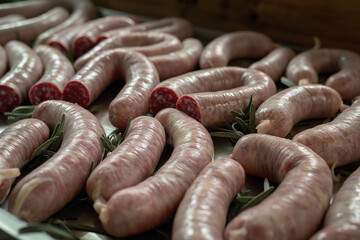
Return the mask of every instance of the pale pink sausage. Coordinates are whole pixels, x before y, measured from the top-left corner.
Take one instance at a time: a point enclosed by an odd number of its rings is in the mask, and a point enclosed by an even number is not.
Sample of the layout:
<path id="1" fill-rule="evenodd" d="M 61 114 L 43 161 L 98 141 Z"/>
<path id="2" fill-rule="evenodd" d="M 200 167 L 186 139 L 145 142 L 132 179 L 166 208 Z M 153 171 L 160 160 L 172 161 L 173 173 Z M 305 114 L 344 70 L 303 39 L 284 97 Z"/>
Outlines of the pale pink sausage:
<path id="1" fill-rule="evenodd" d="M 62 93 L 65 85 L 70 79 L 74 74 L 74 69 L 70 61 L 58 50 L 52 47 L 45 45 L 40 45 L 33 48 L 38 55 L 42 61 L 44 66 L 44 72 L 42 76 L 38 82 L 32 86 L 29 92 L 29 97 L 30 101 L 34 106 L 46 100 L 55 99 L 62 99 Z"/>
<path id="2" fill-rule="evenodd" d="M 264 73 L 256 70 L 239 68 L 237 81 L 240 86 L 232 89 L 210 92 L 203 92 L 187 94 L 182 95 L 176 102 L 176 108 L 181 111 L 196 119 L 206 127 L 223 125 L 223 121 L 230 122 L 234 122 L 234 117 L 231 113 L 232 109 L 234 111 L 245 110 L 249 103 L 251 95 L 252 97 L 252 102 L 255 109 L 264 101 L 276 93 L 276 87 L 272 79 Z"/>
<path id="3" fill-rule="evenodd" d="M 83 26 L 81 23 L 80 25 L 76 25 L 67 27 L 58 31 L 48 38 L 46 42 L 40 43 L 42 44 L 46 44 L 50 46 L 54 47 L 62 51 L 66 54 L 70 54 L 71 43 L 73 39 Z"/>
<path id="4" fill-rule="evenodd" d="M 59 150 L 48 160 L 19 181 L 10 194 L 8 205 L 8 211 L 29 223 L 36 223 L 44 220 L 61 209 L 75 197 L 82 189 L 86 182 L 92 163 L 95 168 L 102 158 L 104 148 L 99 138 L 105 134 L 104 130 L 99 120 L 90 112 L 77 105 L 59 100 L 48 100 L 36 106 L 32 116 L 45 121 L 52 130 L 61 120 L 63 115 L 65 115 L 65 123 L 63 128 L 64 136 Z"/>
<path id="5" fill-rule="evenodd" d="M 29 160 L 34 150 L 49 138 L 49 129 L 43 121 L 31 118 L 27 119 L 21 120 L 10 125 L 2 132 L 0 134 L 0 203 L 2 203 L 9 192 L 10 188 L 16 177 L 20 172 L 19 171 Z M 10 173 L 16 169 L 18 170 L 18 174 L 14 175 Z"/>
<path id="6" fill-rule="evenodd" d="M 234 148 L 231 157 L 240 163 L 247 174 L 263 177 L 280 184 L 273 193 L 256 206 L 246 209 L 235 217 L 227 226 L 225 230 L 225 239 L 249 239 L 253 240 L 276 239 L 308 239 L 318 228 L 327 209 L 332 195 L 333 185 L 331 172 L 325 161 L 310 149 L 299 143 L 283 138 L 261 134 L 250 134 L 239 139 Z"/>
<path id="7" fill-rule="evenodd" d="M 7 70 L 8 63 L 8 59 L 7 54 L 4 48 L 0 45 L 0 78 L 4 75 Z"/>
<path id="8" fill-rule="evenodd" d="M 212 140 L 206 129 L 199 123 L 185 114 L 175 109 L 169 108 L 158 113 L 156 117 L 164 127 L 168 138 L 174 149 L 170 157 L 162 167 L 152 176 L 137 185 L 122 190 L 114 194 L 109 200 L 106 205 L 100 212 L 100 220 L 105 230 L 114 236 L 121 237 L 133 235 L 143 232 L 156 227 L 171 219 L 187 189 L 206 165 L 211 162 L 214 154 L 214 149 Z"/>
<path id="9" fill-rule="evenodd" d="M 50 38 L 55 34 L 65 28 L 72 26 L 79 25 L 92 19 L 96 18 L 96 9 L 93 3 L 89 0 L 75 0 L 77 1 L 69 0 L 60 1 L 62 5 L 71 11 L 70 16 L 64 21 L 56 26 L 49 29 L 38 36 L 35 41 L 34 46 L 41 44 L 46 44 L 49 38 Z"/>
<path id="10" fill-rule="evenodd" d="M 295 83 L 304 84 L 312 84 L 318 82 L 318 74 L 323 73 L 335 73 L 328 78 L 325 83 L 328 86 L 333 88 L 338 91 L 344 100 L 349 100 L 359 95 L 360 95 L 360 56 L 353 52 L 342 49 L 313 49 L 306 51 L 299 54 L 291 60 L 287 67 L 286 74 L 287 78 Z"/>
<path id="11" fill-rule="evenodd" d="M 118 191 L 125 188 L 136 185 L 151 175 L 157 164 L 163 151 L 165 144 L 165 130 L 158 120 L 152 117 L 146 116 L 139 116 L 132 120 L 125 140 L 109 155 L 94 170 L 89 177 L 86 187 L 88 195 L 94 202 L 94 208 L 99 214 L 101 209 L 112 195 Z"/>
<path id="12" fill-rule="evenodd" d="M 191 23 L 187 20 L 183 18 L 175 17 L 167 17 L 169 18 L 164 18 L 143 23 L 138 24 L 134 26 L 130 26 L 125 28 L 110 30 L 112 31 L 105 32 L 98 37 L 97 42 L 99 42 L 117 35 L 122 34 L 125 32 L 142 32 L 167 33 L 173 35 L 177 37 L 181 40 L 188 38 L 193 36 L 193 27 Z"/>
<path id="13" fill-rule="evenodd" d="M 5 17 L 0 17 L 0 25 L 11 23 L 13 23 L 19 21 L 25 20 L 25 17 L 21 15 L 17 14 L 10 14 L 12 15 L 3 16 Z"/>
<path id="14" fill-rule="evenodd" d="M 256 59 L 264 57 L 267 54 L 273 49 L 275 48 L 275 45 L 271 39 L 267 36 L 261 33 L 248 31 L 240 31 L 224 34 L 216 38 L 206 45 L 202 54 L 200 58 L 200 68 L 204 69 L 206 68 L 210 68 L 227 66 L 230 60 L 238 58 L 249 58 Z"/>
<path id="15" fill-rule="evenodd" d="M 221 67 L 217 68 L 202 70 L 198 70 L 180 75 L 166 80 L 157 85 L 155 89 L 152 92 L 150 98 L 150 108 L 153 113 L 156 113 L 161 110 L 168 107 L 176 108 L 176 103 L 182 95 L 203 92 L 213 92 L 228 89 L 233 89 L 244 85 L 244 80 L 253 75 L 256 74 L 260 77 L 254 79 L 265 79 L 264 83 L 274 86 L 269 77 L 259 71 L 253 70 L 248 71 L 247 69 L 238 67 Z M 250 72 L 247 74 L 244 72 Z"/>
<path id="16" fill-rule="evenodd" d="M 279 81 L 281 76 L 285 73 L 286 68 L 291 59 L 295 56 L 295 52 L 291 49 L 287 47 L 277 47 L 268 54 L 263 58 L 258 61 L 255 62 L 248 67 L 250 69 L 255 69 L 263 72 L 267 74 L 272 78 L 274 82 L 278 82 Z"/>
<path id="17" fill-rule="evenodd" d="M 69 14 L 65 8 L 61 7 L 56 7 L 37 17 L 11 23 L 0 25 L 0 44 L 4 45 L 11 40 L 17 40 L 25 42 L 33 41 L 40 34 L 50 28 L 56 26 L 68 18 Z"/>
<path id="18" fill-rule="evenodd" d="M 176 212 L 172 229 L 172 235 L 171 239 L 176 240 L 219 240 L 223 239 L 223 233 L 225 226 L 227 213 L 231 202 L 244 186 L 245 180 L 245 174 L 244 170 L 240 164 L 233 159 L 217 159 L 206 166 L 195 180 L 187 191 Z"/>
<path id="19" fill-rule="evenodd" d="M 296 134 L 293 140 L 301 143 L 309 147 L 323 158 L 327 162 L 329 166 L 336 164 L 336 166 L 342 166 L 359 160 L 360 156 L 360 101 L 357 101 L 348 108 L 338 115 L 335 119 L 328 123 L 319 125 Z"/>
<path id="20" fill-rule="evenodd" d="M 155 56 L 150 56 L 149 59 L 155 66 L 159 74 L 160 79 L 165 79 L 183 74 L 194 70 L 198 67 L 199 59 L 203 49 L 202 43 L 198 40 L 194 38 L 188 38 L 183 41 L 181 49 L 167 54 Z"/>
<path id="21" fill-rule="evenodd" d="M 10 69 L 0 80 L 0 112 L 12 111 L 15 107 L 19 105 L 27 98 L 28 92 L 31 87 L 35 82 L 39 80 L 42 74 L 43 70 L 43 65 L 41 60 L 33 50 L 24 43 L 19 41 L 13 40 L 4 45 L 8 56 Z"/>
<path id="22" fill-rule="evenodd" d="M 103 41 L 97 45 L 85 54 L 76 60 L 74 64 L 75 68 L 79 70 L 88 62 L 92 59 L 101 54 L 105 50 L 121 48 L 120 49 L 135 51 L 139 52 L 147 56 L 152 56 L 156 55 L 165 54 L 177 50 L 181 48 L 181 44 L 180 40 L 176 37 L 166 33 L 138 32 L 140 33 L 127 33 L 110 38 Z"/>
<path id="23" fill-rule="evenodd" d="M 128 26 L 137 24 L 141 20 L 139 19 L 133 18 L 125 16 L 108 16 L 106 17 L 100 18 L 87 22 L 83 24 L 81 29 L 77 33 L 72 42 L 72 49 L 75 57 L 79 57 L 88 51 L 95 46 L 97 38 L 101 33 L 113 29 L 118 28 L 122 28 Z"/>
<path id="24" fill-rule="evenodd" d="M 108 50 L 91 61 L 78 72 L 74 76 L 66 85 L 64 89 L 63 96 L 64 100 L 76 103 L 86 108 L 91 102 L 97 98 L 104 89 L 114 81 L 117 76 L 121 76 L 125 80 L 126 84 L 115 98 L 110 104 L 109 109 L 109 117 L 112 124 L 118 128 L 125 129 L 129 118 L 144 115 L 148 112 L 149 108 L 148 100 L 151 92 L 155 86 L 160 82 L 158 74 L 154 66 L 145 56 L 140 53 L 118 49 Z"/>
<path id="25" fill-rule="evenodd" d="M 321 85 L 307 85 L 305 86 L 295 86 L 281 91 L 269 98 L 260 105 L 255 114 L 256 119 L 257 131 L 259 133 L 264 133 L 281 137 L 285 137 L 291 130 L 295 124 L 302 120 L 316 118 L 325 118 L 333 116 L 342 108 L 342 100 L 338 92 L 329 87 Z"/>
<path id="26" fill-rule="evenodd" d="M 359 168 L 349 176 L 342 185 L 340 189 L 336 193 L 330 206 L 325 216 L 324 221 L 323 227 L 315 235 L 310 238 L 310 240 L 355 240 L 360 238 L 360 219 L 358 214 L 358 210 L 360 207 L 359 197 L 360 185 L 360 168 Z"/>
<path id="27" fill-rule="evenodd" d="M 13 14 L 19 14 L 25 17 L 26 18 L 32 18 L 40 15 L 53 8 L 57 6 L 62 6 L 63 0 L 50 0 L 52 1 L 44 0 L 41 1 L 39 0 L 35 1 L 19 1 L 6 3 L 2 3 L 0 6 L 0 17 L 4 17 Z"/>

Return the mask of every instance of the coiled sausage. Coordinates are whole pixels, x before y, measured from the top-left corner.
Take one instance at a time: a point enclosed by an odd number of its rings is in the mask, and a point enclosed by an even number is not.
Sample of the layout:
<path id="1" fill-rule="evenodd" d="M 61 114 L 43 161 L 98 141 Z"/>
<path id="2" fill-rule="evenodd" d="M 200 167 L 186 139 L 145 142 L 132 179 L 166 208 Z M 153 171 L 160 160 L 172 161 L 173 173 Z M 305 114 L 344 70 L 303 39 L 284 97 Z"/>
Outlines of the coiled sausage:
<path id="1" fill-rule="evenodd" d="M 214 149 L 212 140 L 206 129 L 199 123 L 185 114 L 173 108 L 163 109 L 156 117 L 164 127 L 170 142 L 173 145 L 174 149 L 170 157 L 162 167 L 152 176 L 135 186 L 124 189 L 114 194 L 109 200 L 106 205 L 100 212 L 100 219 L 105 230 L 111 234 L 119 237 L 137 234 L 146 231 L 162 224 L 169 220 L 175 213 L 176 209 L 180 202 L 186 191 L 197 176 L 206 165 L 211 162 L 214 154 Z"/>
<path id="2" fill-rule="evenodd" d="M 253 240 L 274 239 L 308 239 L 318 228 L 327 209 L 332 195 L 333 186 L 331 172 L 325 161 L 310 149 L 301 144 L 288 139 L 262 134 L 250 134 L 239 139 L 234 148 L 231 156 L 242 165 L 247 174 L 268 178 L 270 180 L 280 183 L 274 192 L 258 205 L 245 210 L 235 217 L 227 226 L 225 230 L 225 239 L 249 239 Z"/>

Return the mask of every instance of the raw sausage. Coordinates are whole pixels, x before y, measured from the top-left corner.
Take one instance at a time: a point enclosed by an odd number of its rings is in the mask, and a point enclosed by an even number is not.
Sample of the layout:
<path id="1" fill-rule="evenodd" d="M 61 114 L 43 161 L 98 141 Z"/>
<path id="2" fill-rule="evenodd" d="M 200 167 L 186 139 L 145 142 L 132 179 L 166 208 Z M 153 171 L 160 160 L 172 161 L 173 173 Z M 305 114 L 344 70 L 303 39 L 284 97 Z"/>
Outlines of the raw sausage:
<path id="1" fill-rule="evenodd" d="M 243 76 L 245 80 L 249 74 L 243 74 L 249 70 L 244 68 L 236 67 L 222 67 L 203 70 L 199 70 L 183 74 L 179 76 L 168 79 L 158 84 L 151 94 L 150 99 L 150 108 L 153 113 L 156 113 L 161 110 L 168 107 L 176 107 L 176 102 L 182 95 L 194 93 L 207 92 L 213 92 L 228 89 L 236 88 L 243 85 L 243 81 L 238 80 Z M 273 83 L 268 83 L 270 78 L 256 70 L 251 70 L 248 72 L 258 74 L 259 77 L 267 79 L 265 83 L 275 86 Z"/>
<path id="2" fill-rule="evenodd" d="M 1 17 L 0 18 L 0 25 L 11 23 L 24 20 L 25 18 L 24 16 L 17 14 L 12 14 L 7 16 Z"/>
<path id="3" fill-rule="evenodd" d="M 164 127 L 170 142 L 173 145 L 174 149 L 170 157 L 162 167 L 152 176 L 135 186 L 124 189 L 114 194 L 109 200 L 106 205 L 100 212 L 100 219 L 102 224 L 106 231 L 115 236 L 120 237 L 137 234 L 146 231 L 162 224 L 169 220 L 174 214 L 180 202 L 186 191 L 197 176 L 207 164 L 213 160 L 214 150 L 212 139 L 206 129 L 199 123 L 185 114 L 173 108 L 161 110 L 155 117 L 161 122 Z"/>
<path id="4" fill-rule="evenodd" d="M 148 22 L 138 24 L 134 26 L 130 26 L 125 28 L 110 30 L 112 31 L 105 32 L 98 37 L 97 42 L 99 42 L 117 35 L 122 34 L 125 32 L 144 32 L 163 33 L 167 33 L 175 36 L 181 40 L 188 38 L 193 36 L 193 27 L 191 23 L 187 20 L 182 18 L 176 17 L 170 17 L 166 18 L 155 20 Z"/>
<path id="5" fill-rule="evenodd" d="M 73 39 L 72 44 L 72 49 L 75 57 L 79 57 L 88 51 L 95 46 L 97 38 L 101 33 L 115 28 L 120 28 L 125 27 L 130 25 L 134 25 L 141 21 L 137 19 L 125 16 L 109 16 L 90 21 L 85 23 L 80 30 Z"/>
<path id="6" fill-rule="evenodd" d="M 0 44 L 0 78 L 2 77 L 7 70 L 7 66 L 8 62 L 7 55 L 5 50 Z"/>
<path id="7" fill-rule="evenodd" d="M 351 106 L 345 110 L 329 123 L 319 125 L 296 134 L 293 140 L 301 143 L 309 147 L 323 158 L 327 162 L 330 167 L 336 164 L 337 167 L 352 163 L 360 159 L 360 97 Z"/>
<path id="8" fill-rule="evenodd" d="M 305 86 L 295 86 L 281 91 L 268 99 L 260 105 L 255 114 L 256 119 L 257 131 L 259 133 L 264 133 L 281 137 L 285 137 L 291 130 L 296 123 L 302 120 L 314 118 L 325 118 L 333 116 L 342 108 L 342 100 L 338 92 L 329 87 L 321 85 L 307 85 Z"/>
<path id="9" fill-rule="evenodd" d="M 104 40 L 78 59 L 76 61 L 74 65 L 76 69 L 80 69 L 88 62 L 92 59 L 99 55 L 105 50 L 120 48 L 139 52 L 147 56 L 152 56 L 156 55 L 165 54 L 181 48 L 181 43 L 178 38 L 169 34 L 165 33 L 157 33 L 141 32 L 139 33 L 128 33 L 121 35 L 115 36 L 111 38 Z"/>
<path id="10" fill-rule="evenodd" d="M 230 60 L 237 58 L 249 58 L 256 59 L 264 57 L 267 54 L 273 49 L 275 48 L 275 45 L 271 39 L 267 36 L 263 34 L 255 32 L 245 31 L 238 31 L 240 32 L 235 32 L 224 34 L 216 38 L 206 45 L 202 54 L 200 58 L 200 68 L 202 69 L 220 67 L 227 66 Z"/>
<path id="11" fill-rule="evenodd" d="M 155 56 L 150 56 L 149 59 L 155 66 L 159 74 L 160 79 L 165 79 L 183 74 L 187 72 L 193 71 L 194 69 L 198 67 L 199 61 L 200 56 L 203 49 L 202 43 L 198 40 L 194 38 L 188 38 L 183 41 L 181 49 L 167 54 Z"/>
<path id="12" fill-rule="evenodd" d="M 62 0 L 62 5 L 71 11 L 70 16 L 64 21 L 56 26 L 49 29 L 38 36 L 35 41 L 34 46 L 41 44 L 46 44 L 49 38 L 51 38 L 55 34 L 63 29 L 67 28 L 67 27 L 79 25 L 92 19 L 96 18 L 96 9 L 93 3 L 89 0 L 79 0 L 75 1 L 71 0 Z"/>
<path id="13" fill-rule="evenodd" d="M 268 178 L 269 180 L 280 183 L 274 192 L 258 205 L 247 209 L 236 216 L 227 226 L 225 230 L 225 239 L 249 239 L 253 240 L 274 239 L 308 239 L 318 228 L 327 209 L 332 195 L 333 186 L 331 172 L 325 161 L 310 149 L 303 145 L 288 139 L 262 134 L 249 134 L 238 140 L 231 156 L 242 165 L 247 174 Z"/>
<path id="14" fill-rule="evenodd" d="M 115 98 L 110 104 L 109 109 L 109 117 L 112 124 L 116 127 L 121 129 L 125 128 L 130 117 L 135 118 L 136 116 L 145 115 L 149 109 L 149 97 L 152 90 L 160 81 L 156 70 L 154 66 L 145 56 L 140 53 L 118 49 L 108 50 L 91 61 L 80 70 L 66 85 L 63 93 L 64 100 L 76 103 L 86 108 L 91 102 L 97 98 L 104 89 L 114 81 L 117 76 L 122 76 L 125 80 L 126 84 Z"/>
<path id="15" fill-rule="evenodd" d="M 0 134 L 0 203 L 2 203 L 7 195 L 16 176 L 20 174 L 19 170 L 29 161 L 33 151 L 49 138 L 49 129 L 43 121 L 31 118 L 27 119 L 21 120 L 10 125 L 2 132 Z"/>
<path id="16" fill-rule="evenodd" d="M 46 0 L 39 0 L 35 1 L 22 1 L 6 3 L 2 3 L 0 6 L 0 17 L 4 17 L 13 14 L 19 14 L 25 17 L 26 18 L 32 18 L 40 15 L 53 8 L 57 6 L 61 6 L 63 0 L 57 1 L 59 0 L 50 0 L 52 1 Z"/>
<path id="17" fill-rule="evenodd" d="M 56 48 L 62 51 L 66 54 L 69 55 L 72 41 L 76 35 L 80 30 L 83 26 L 81 23 L 80 25 L 76 25 L 68 27 L 65 28 L 58 31 L 48 38 L 46 42 L 42 43 Z"/>
<path id="18" fill-rule="evenodd" d="M 318 74 L 323 73 L 336 73 L 332 75 L 326 80 L 325 85 L 326 85 L 338 91 L 344 100 L 349 100 L 359 95 L 360 95 L 360 81 L 357 80 L 360 78 L 360 56 L 353 52 L 341 49 L 313 49 L 301 53 L 291 60 L 287 67 L 286 74 L 288 79 L 300 85 L 318 83 Z"/>
<path id="19" fill-rule="evenodd" d="M 231 113 L 232 110 L 237 111 L 245 109 L 249 103 L 252 94 L 252 102 L 255 109 L 264 101 L 276 93 L 276 87 L 272 79 L 264 73 L 256 70 L 238 68 L 238 75 L 237 79 L 239 87 L 215 92 L 202 92 L 182 95 L 176 103 L 176 108 L 186 113 L 200 122 L 206 127 L 223 125 L 223 121 L 230 122 L 234 122 L 234 117 Z"/>
<path id="20" fill-rule="evenodd" d="M 263 72 L 267 74 L 272 78 L 274 82 L 278 82 L 280 78 L 285 72 L 287 66 L 291 59 L 295 56 L 295 52 L 291 49 L 287 47 L 278 47 L 273 50 L 270 53 L 260 60 L 253 63 L 247 68 L 251 69 L 255 69 Z"/>
<path id="21" fill-rule="evenodd" d="M 85 184 L 92 164 L 95 168 L 101 160 L 104 148 L 99 138 L 105 134 L 103 127 L 97 118 L 87 110 L 77 105 L 59 100 L 48 100 L 36 106 L 32 116 L 35 118 L 45 121 L 52 130 L 61 120 L 63 115 L 65 115 L 65 123 L 63 129 L 64 133 L 62 143 L 59 150 L 48 160 L 19 181 L 10 194 L 8 205 L 8 211 L 29 223 L 36 223 L 44 220 L 61 209 L 79 193 Z"/>
<path id="22" fill-rule="evenodd" d="M 28 92 L 31 87 L 35 82 L 39 80 L 42 74 L 43 70 L 43 65 L 40 59 L 34 51 L 29 47 L 25 44 L 19 41 L 13 40 L 5 44 L 5 49 L 7 53 L 9 60 L 10 69 L 0 80 L 0 112 L 12 111 L 15 107 L 21 104 L 27 97 Z"/>
<path id="23" fill-rule="evenodd" d="M 118 146 L 111 154 L 107 156 L 91 174 L 87 182 L 86 188 L 89 196 L 94 202 L 94 208 L 99 214 L 101 209 L 109 198 L 115 193 L 120 190 L 137 184 L 149 176 L 154 170 L 159 160 L 165 145 L 165 130 L 158 120 L 152 117 L 146 116 L 140 116 L 132 120 L 126 137 L 125 141 Z"/>
<path id="24" fill-rule="evenodd" d="M 0 44 L 4 45 L 11 40 L 17 40 L 25 42 L 33 41 L 39 34 L 45 31 L 50 28 L 59 24 L 69 17 L 69 12 L 64 8 L 60 7 L 56 7 L 37 17 L 11 23 L 0 25 Z"/>
<path id="25" fill-rule="evenodd" d="M 310 240 L 354 240 L 359 239 L 360 235 L 360 221 L 358 213 L 359 205 L 359 197 L 358 195 L 360 187 L 360 168 L 359 168 L 349 176 L 342 185 L 335 195 L 331 204 L 325 216 L 324 221 L 323 228 L 310 238 Z"/>
<path id="26" fill-rule="evenodd" d="M 71 63 L 61 52 L 54 48 L 49 46 L 44 45 L 40 45 L 33 48 L 43 62 L 44 69 L 44 73 L 40 80 L 34 85 L 32 87 L 29 92 L 29 97 L 30 101 L 34 106 L 46 100 L 55 99 L 62 99 L 62 93 L 65 85 L 70 79 L 74 75 L 74 71 L 73 67 Z"/>
<path id="27" fill-rule="evenodd" d="M 236 196 L 244 186 L 245 180 L 245 172 L 241 165 L 237 162 L 231 159 L 217 159 L 206 166 L 195 180 L 187 191 L 177 210 L 174 220 L 172 231 L 172 240 L 179 240 L 193 239 L 202 240 L 218 240 L 223 239 L 223 233 L 226 221 L 226 217 L 230 203 Z"/>

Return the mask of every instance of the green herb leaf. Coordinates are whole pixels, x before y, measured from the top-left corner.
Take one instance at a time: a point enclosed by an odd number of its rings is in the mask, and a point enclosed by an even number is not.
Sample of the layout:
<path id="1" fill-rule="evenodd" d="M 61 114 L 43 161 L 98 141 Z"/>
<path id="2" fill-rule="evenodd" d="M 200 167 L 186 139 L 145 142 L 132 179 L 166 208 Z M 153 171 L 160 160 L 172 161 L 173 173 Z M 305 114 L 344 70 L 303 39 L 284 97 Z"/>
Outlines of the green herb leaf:
<path id="1" fill-rule="evenodd" d="M 119 144 L 120 144 L 124 141 L 126 137 L 132 120 L 131 116 L 129 119 L 125 130 L 121 137 Z"/>
<path id="2" fill-rule="evenodd" d="M 54 137 L 49 139 L 39 146 L 32 154 L 30 158 L 30 160 L 33 160 L 34 158 L 44 154 L 48 149 L 54 141 L 56 141 L 59 137 L 60 136 L 56 136 Z"/>
<path id="3" fill-rule="evenodd" d="M 244 113 L 245 115 L 249 113 L 251 106 L 252 105 L 254 105 L 252 103 L 253 95 L 251 94 L 249 102 L 247 106 L 244 111 Z"/>
<path id="4" fill-rule="evenodd" d="M 250 133 L 255 133 L 257 132 L 255 122 L 255 108 L 253 104 L 250 105 L 249 116 L 249 129 Z"/>
<path id="5" fill-rule="evenodd" d="M 32 114 L 35 108 L 35 106 L 19 106 L 15 108 L 14 108 L 12 112 L 4 112 L 4 115 L 7 116 L 8 122 L 12 123 L 23 119 L 30 118 L 32 117 Z"/>
<path id="6" fill-rule="evenodd" d="M 239 125 L 241 129 L 244 134 L 248 134 L 250 131 L 249 127 L 246 122 L 242 119 L 238 117 L 235 118 L 236 121 Z"/>
<path id="7" fill-rule="evenodd" d="M 291 87 L 298 86 L 293 82 L 291 81 L 287 78 L 283 76 L 280 78 L 280 82 L 287 87 Z"/>
<path id="8" fill-rule="evenodd" d="M 274 190 L 275 188 L 272 186 L 271 185 L 268 189 L 259 194 L 244 205 L 240 210 L 240 212 L 246 209 L 254 206 L 258 204 L 271 194 Z"/>

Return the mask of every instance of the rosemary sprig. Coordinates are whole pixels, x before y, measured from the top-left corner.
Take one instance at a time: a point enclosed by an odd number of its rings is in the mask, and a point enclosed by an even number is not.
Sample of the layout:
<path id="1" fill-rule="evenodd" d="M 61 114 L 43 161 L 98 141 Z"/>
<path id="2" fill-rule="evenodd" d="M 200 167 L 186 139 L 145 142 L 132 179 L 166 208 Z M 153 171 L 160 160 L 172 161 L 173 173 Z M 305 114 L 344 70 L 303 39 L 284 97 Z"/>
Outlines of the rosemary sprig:
<path id="1" fill-rule="evenodd" d="M 249 102 L 246 108 L 242 112 L 241 108 L 238 112 L 233 110 L 232 109 L 231 113 L 235 118 L 235 122 L 231 124 L 223 121 L 224 125 L 222 128 L 216 127 L 212 127 L 210 133 L 211 136 L 229 138 L 233 146 L 236 142 L 236 141 L 245 135 L 252 133 L 256 133 L 255 116 L 255 108 L 252 102 L 253 95 L 251 95 Z"/>
<path id="2" fill-rule="evenodd" d="M 246 209 L 254 206 L 258 204 L 271 194 L 274 190 L 274 186 L 270 186 L 268 179 L 264 178 L 264 191 L 255 196 L 250 196 L 248 195 L 252 192 L 249 190 L 241 191 L 236 198 L 232 203 L 229 210 L 227 219 L 228 223 L 230 221 L 237 215 L 241 212 Z"/>
<path id="3" fill-rule="evenodd" d="M 4 115 L 7 116 L 9 124 L 26 118 L 31 118 L 34 110 L 35 108 L 35 106 L 19 106 L 15 108 L 14 108 L 12 112 L 4 112 Z"/>
<path id="4" fill-rule="evenodd" d="M 117 129 L 112 132 L 107 136 L 103 135 L 102 136 L 100 139 L 105 149 L 104 155 L 103 158 L 105 158 L 108 154 L 116 149 L 125 139 L 127 135 L 132 119 L 131 117 L 128 121 L 126 128 L 122 134 L 119 130 L 120 129 Z"/>
<path id="5" fill-rule="evenodd" d="M 280 82 L 287 87 L 291 87 L 298 86 L 293 82 L 291 81 L 287 78 L 283 76 L 280 78 Z"/>
<path id="6" fill-rule="evenodd" d="M 28 168 L 33 169 L 35 168 L 47 160 L 55 154 L 60 147 L 62 142 L 63 136 L 64 135 L 63 130 L 65 119 L 65 115 L 62 115 L 62 117 L 61 122 L 57 124 L 52 133 L 49 139 L 39 146 L 32 154 L 30 158 L 31 161 Z"/>

